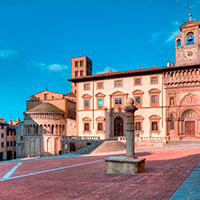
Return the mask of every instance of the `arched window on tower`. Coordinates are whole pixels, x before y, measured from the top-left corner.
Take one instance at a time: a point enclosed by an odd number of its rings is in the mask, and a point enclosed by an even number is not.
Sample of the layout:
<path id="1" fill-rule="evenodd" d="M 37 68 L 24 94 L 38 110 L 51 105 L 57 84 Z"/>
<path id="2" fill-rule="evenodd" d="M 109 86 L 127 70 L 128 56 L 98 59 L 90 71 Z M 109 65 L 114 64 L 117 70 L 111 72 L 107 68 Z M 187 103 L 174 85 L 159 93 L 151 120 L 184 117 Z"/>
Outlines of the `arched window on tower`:
<path id="1" fill-rule="evenodd" d="M 177 47 L 181 47 L 181 40 L 179 38 L 177 41 Z"/>
<path id="2" fill-rule="evenodd" d="M 170 98 L 169 102 L 170 106 L 174 106 L 175 102 L 174 101 L 174 97 L 170 97 Z"/>
<path id="3" fill-rule="evenodd" d="M 191 32 L 190 31 L 187 35 L 187 42 L 186 43 L 187 45 L 194 44 L 194 34 Z"/>

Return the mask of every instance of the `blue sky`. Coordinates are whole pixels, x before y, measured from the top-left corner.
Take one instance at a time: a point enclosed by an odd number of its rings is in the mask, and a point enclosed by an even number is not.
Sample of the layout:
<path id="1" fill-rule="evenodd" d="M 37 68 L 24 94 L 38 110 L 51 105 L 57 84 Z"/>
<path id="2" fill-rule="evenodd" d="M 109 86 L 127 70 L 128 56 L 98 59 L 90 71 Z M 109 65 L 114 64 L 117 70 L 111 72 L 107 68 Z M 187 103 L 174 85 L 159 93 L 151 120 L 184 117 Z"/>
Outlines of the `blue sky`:
<path id="1" fill-rule="evenodd" d="M 200 17 L 199 13 L 200 7 L 200 0 L 173 0 L 164 1 L 156 0 L 152 1 L 148 0 L 139 1 L 135 0 L 48 0 L 0 0 L 0 65 L 1 83 L 0 116 L 7 120 L 11 119 L 14 120 L 19 116 L 23 120 L 23 113 L 26 109 L 26 100 L 32 95 L 45 89 L 46 82 L 48 82 L 48 89 L 60 93 L 66 93 L 70 92 L 70 84 L 67 80 L 71 75 L 71 57 L 86 55 L 93 60 L 93 74 L 105 71 L 109 69 L 113 69 L 117 71 L 137 69 L 142 65 L 146 68 L 153 67 L 153 65 L 162 66 L 166 66 L 167 61 L 174 62 L 175 60 L 174 38 L 179 32 L 179 28 L 183 20 L 188 21 L 189 5 L 192 4 L 192 10 L 193 18 Z"/>

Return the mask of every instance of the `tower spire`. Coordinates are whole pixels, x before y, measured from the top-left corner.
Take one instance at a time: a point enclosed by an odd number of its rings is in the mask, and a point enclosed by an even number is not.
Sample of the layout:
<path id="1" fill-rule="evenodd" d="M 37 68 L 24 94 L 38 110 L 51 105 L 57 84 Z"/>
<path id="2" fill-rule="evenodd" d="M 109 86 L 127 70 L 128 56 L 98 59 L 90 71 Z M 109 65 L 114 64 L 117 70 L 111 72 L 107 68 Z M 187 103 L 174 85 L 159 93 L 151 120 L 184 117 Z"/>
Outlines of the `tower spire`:
<path id="1" fill-rule="evenodd" d="M 192 11 L 192 6 L 190 4 L 190 10 L 189 17 L 189 21 L 192 21 L 192 13 L 191 9 Z"/>

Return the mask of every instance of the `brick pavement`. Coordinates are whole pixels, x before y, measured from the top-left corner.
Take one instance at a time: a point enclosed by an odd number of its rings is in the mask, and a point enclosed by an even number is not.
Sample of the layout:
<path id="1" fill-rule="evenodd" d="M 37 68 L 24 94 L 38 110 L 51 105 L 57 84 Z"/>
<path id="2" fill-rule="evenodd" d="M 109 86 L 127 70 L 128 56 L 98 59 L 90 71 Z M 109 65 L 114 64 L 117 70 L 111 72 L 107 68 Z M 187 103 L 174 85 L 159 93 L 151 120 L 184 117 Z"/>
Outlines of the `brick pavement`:
<path id="1" fill-rule="evenodd" d="M 58 199 L 62 200 L 67 199 L 88 200 L 105 199 L 125 200 L 129 199 L 144 200 L 149 199 L 162 200 L 169 199 L 200 161 L 200 148 L 181 148 L 165 150 L 149 151 L 137 153 L 138 157 L 146 157 L 146 172 L 138 175 L 108 175 L 103 173 L 103 161 L 97 163 L 71 168 L 56 171 L 47 173 L 41 174 L 0 182 L 0 200 L 36 199 L 40 200 L 47 199 Z M 28 161 L 24 162 L 16 171 L 12 176 L 33 172 L 40 170 L 48 169 L 85 162 L 102 158 L 102 156 L 90 156 L 86 157 L 70 158 Z M 0 164 L 0 170 L 2 165 L 6 166 L 6 162 L 5 163 Z M 7 164 L 10 165 L 9 161 Z"/>
<path id="2" fill-rule="evenodd" d="M 17 164 L 17 162 L 8 162 L 6 163 L 1 163 L 0 166 L 0 178 L 3 176 Z"/>

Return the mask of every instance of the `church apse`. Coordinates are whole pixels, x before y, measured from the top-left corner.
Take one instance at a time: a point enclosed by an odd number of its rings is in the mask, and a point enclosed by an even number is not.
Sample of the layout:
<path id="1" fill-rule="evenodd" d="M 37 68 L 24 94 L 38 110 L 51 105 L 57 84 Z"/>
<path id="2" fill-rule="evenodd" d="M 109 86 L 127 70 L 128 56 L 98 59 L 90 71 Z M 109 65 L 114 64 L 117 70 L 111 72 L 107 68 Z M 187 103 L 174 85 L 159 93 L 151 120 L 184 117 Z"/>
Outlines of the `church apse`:
<path id="1" fill-rule="evenodd" d="M 75 117 L 76 104 L 73 100 L 74 96 L 71 92 L 66 95 L 49 91 L 46 88 L 46 90 L 31 96 L 27 103 L 27 110 L 24 114 L 24 122 L 19 125 L 18 129 L 17 138 L 18 138 L 17 142 L 18 152 L 18 157 L 36 157 L 45 156 L 58 155 L 62 153 L 62 137 L 72 134 L 76 133 L 76 124 Z"/>
<path id="2" fill-rule="evenodd" d="M 60 110 L 56 107 L 48 103 L 42 103 L 32 109 L 31 109 L 25 113 L 24 128 L 24 132 L 25 148 L 24 146 L 25 153 L 25 157 L 45 156 L 62 154 L 61 153 L 61 137 L 65 135 L 66 131 L 65 120 L 65 113 L 61 110 Z"/>

